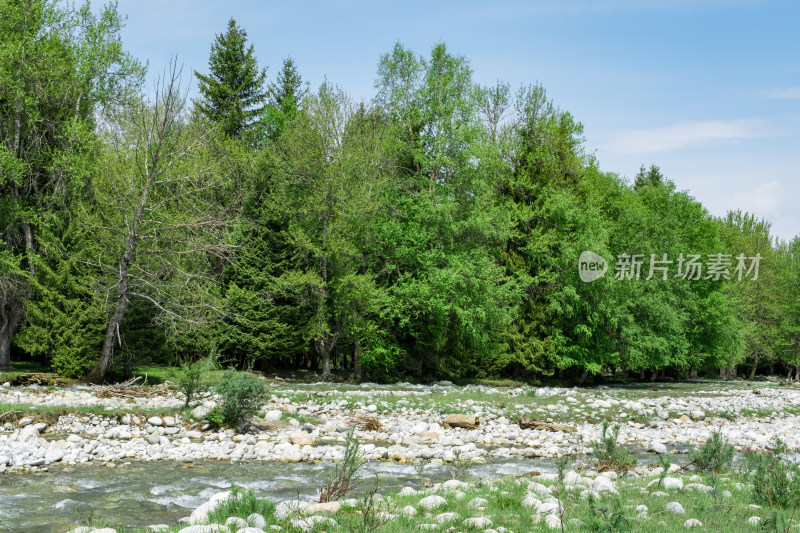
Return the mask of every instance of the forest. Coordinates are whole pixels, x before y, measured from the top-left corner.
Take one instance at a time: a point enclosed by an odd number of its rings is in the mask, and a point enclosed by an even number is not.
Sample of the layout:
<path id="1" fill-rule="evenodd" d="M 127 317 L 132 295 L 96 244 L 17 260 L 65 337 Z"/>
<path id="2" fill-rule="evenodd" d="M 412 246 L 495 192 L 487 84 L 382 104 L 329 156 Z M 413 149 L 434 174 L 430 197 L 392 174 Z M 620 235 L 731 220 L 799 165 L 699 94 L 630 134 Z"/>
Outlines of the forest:
<path id="1" fill-rule="evenodd" d="M 0 370 L 18 361 L 36 360 L 62 375 L 95 383 L 124 378 L 141 364 L 180 365 L 210 356 L 228 366 L 259 371 L 314 370 L 324 378 L 386 381 L 508 377 L 530 380 L 557 378 L 577 383 L 610 373 L 644 380 L 706 376 L 754 378 L 757 373 L 778 373 L 800 380 L 800 235 L 787 243 L 772 236 L 770 222 L 736 209 L 718 218 L 648 161 L 631 182 L 601 166 L 586 144 L 580 120 L 556 105 L 541 85 L 477 85 L 468 60 L 439 42 L 422 55 L 398 43 L 376 65 L 374 95 L 369 101 L 354 101 L 341 86 L 329 81 L 312 88 L 291 57 L 266 71 L 241 26 L 232 18 L 210 45 L 208 73 L 184 72 L 177 62 L 159 76 L 155 89 L 145 82 L 146 64 L 127 53 L 120 38 L 124 19 L 115 3 L 98 10 L 51 0 L 0 0 Z M 588 250 L 609 263 L 605 276 L 583 282 L 578 258 Z M 198 98 L 186 98 L 191 83 L 197 86 Z"/>

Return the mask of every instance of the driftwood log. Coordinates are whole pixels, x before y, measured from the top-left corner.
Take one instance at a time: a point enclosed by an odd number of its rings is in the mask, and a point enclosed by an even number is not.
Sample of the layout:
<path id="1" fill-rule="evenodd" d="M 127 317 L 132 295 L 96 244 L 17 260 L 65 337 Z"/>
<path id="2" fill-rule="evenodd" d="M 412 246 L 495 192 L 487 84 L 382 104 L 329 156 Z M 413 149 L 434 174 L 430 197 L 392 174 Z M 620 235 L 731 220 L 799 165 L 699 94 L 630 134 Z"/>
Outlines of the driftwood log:
<path id="1" fill-rule="evenodd" d="M 443 427 L 457 427 L 467 429 L 476 429 L 480 423 L 479 417 L 475 415 L 464 415 L 452 414 L 446 416 L 442 423 Z"/>

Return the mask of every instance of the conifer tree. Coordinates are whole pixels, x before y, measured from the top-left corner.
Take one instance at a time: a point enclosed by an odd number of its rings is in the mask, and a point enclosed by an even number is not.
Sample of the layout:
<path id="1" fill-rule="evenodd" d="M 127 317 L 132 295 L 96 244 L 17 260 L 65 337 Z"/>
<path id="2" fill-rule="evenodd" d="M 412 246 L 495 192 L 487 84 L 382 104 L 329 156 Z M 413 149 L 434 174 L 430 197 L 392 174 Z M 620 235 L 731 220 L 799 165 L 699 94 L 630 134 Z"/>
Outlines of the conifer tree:
<path id="1" fill-rule="evenodd" d="M 262 113 L 267 94 L 264 88 L 266 69 L 259 69 L 252 45 L 246 46 L 246 31 L 238 26 L 235 19 L 231 18 L 226 33 L 218 35 L 212 45 L 209 63 L 210 75 L 204 75 L 194 71 L 199 80 L 199 88 L 203 98 L 196 104 L 201 113 L 214 123 L 218 124 L 226 135 L 233 138 L 240 138 Z"/>

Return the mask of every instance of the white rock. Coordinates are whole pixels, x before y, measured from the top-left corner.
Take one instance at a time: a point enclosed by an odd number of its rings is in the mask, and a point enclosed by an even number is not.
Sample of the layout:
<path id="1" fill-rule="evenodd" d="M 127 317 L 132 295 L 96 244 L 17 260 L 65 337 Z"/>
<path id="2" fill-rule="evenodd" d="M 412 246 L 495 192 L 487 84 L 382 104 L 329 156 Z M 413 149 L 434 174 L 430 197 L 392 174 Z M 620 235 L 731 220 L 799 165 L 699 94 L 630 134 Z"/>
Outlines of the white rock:
<path id="1" fill-rule="evenodd" d="M 665 505 L 665 510 L 677 514 L 685 514 L 685 510 L 682 505 L 678 502 L 670 502 Z"/>
<path id="2" fill-rule="evenodd" d="M 713 487 L 704 484 L 698 483 L 691 483 L 687 484 L 683 487 L 687 490 L 695 490 L 703 492 L 710 493 L 714 491 Z"/>
<path id="3" fill-rule="evenodd" d="M 703 525 L 701 521 L 697 519 L 689 519 L 684 522 L 684 528 L 702 527 Z"/>
<path id="4" fill-rule="evenodd" d="M 38 439 L 40 435 L 38 430 L 32 425 L 27 425 L 21 430 L 18 436 L 18 441 L 23 442 L 28 442 L 32 440 Z"/>
<path id="5" fill-rule="evenodd" d="M 399 496 L 409 496 L 417 494 L 417 490 L 411 487 L 406 486 L 401 489 L 398 493 Z"/>
<path id="6" fill-rule="evenodd" d="M 440 524 L 444 524 L 444 523 L 456 520 L 460 518 L 460 514 L 453 512 L 446 512 L 435 516 L 434 520 Z"/>
<path id="7" fill-rule="evenodd" d="M 522 503 L 523 507 L 530 508 L 534 508 L 538 510 L 539 507 L 542 503 L 536 496 L 528 494 Z"/>
<path id="8" fill-rule="evenodd" d="M 492 523 L 490 519 L 486 517 L 473 517 L 465 520 L 461 523 L 469 527 L 484 528 L 490 526 Z"/>
<path id="9" fill-rule="evenodd" d="M 658 454 L 668 454 L 668 450 L 666 446 L 662 443 L 657 441 L 650 441 L 647 446 L 645 450 L 646 452 L 650 452 Z"/>
<path id="10" fill-rule="evenodd" d="M 546 516 L 545 520 L 545 524 L 551 529 L 561 529 L 562 525 L 561 519 L 555 514 L 551 514 Z"/>
<path id="11" fill-rule="evenodd" d="M 440 496 L 436 495 L 432 495 L 421 499 L 419 503 L 420 506 L 428 510 L 434 509 L 442 506 L 447 504 L 446 499 Z"/>
<path id="12" fill-rule="evenodd" d="M 591 489 L 596 492 L 601 493 L 610 492 L 608 493 L 616 494 L 617 492 L 616 488 L 612 480 L 607 477 L 603 476 L 598 476 L 592 484 Z"/>
<path id="13" fill-rule="evenodd" d="M 758 516 L 753 516 L 748 519 L 749 524 L 754 525 L 759 525 L 762 519 L 762 517 Z"/>
<path id="14" fill-rule="evenodd" d="M 476 497 L 472 499 L 467 503 L 467 506 L 473 508 L 477 508 L 485 506 L 488 504 L 488 500 L 478 497 Z"/>
<path id="15" fill-rule="evenodd" d="M 292 444 L 296 444 L 300 446 L 314 446 L 314 440 L 312 436 L 308 433 L 304 431 L 297 431 L 290 434 L 290 440 Z"/>
<path id="16" fill-rule="evenodd" d="M 305 514 L 326 513 L 335 513 L 339 511 L 341 507 L 341 504 L 337 502 L 328 502 L 324 503 L 318 503 L 312 504 L 305 508 L 304 511 Z"/>
<path id="17" fill-rule="evenodd" d="M 266 526 L 266 521 L 262 515 L 258 513 L 253 513 L 247 517 L 247 523 L 251 526 L 258 529 L 264 529 Z"/>
<path id="18" fill-rule="evenodd" d="M 310 505 L 308 502 L 295 500 L 281 502 L 276 506 L 275 517 L 281 520 L 289 517 L 294 514 L 298 514 Z"/>
<path id="19" fill-rule="evenodd" d="M 417 509 L 412 506 L 409 505 L 404 507 L 401 511 L 401 512 L 404 516 L 411 517 L 415 516 L 417 513 Z"/>
<path id="20" fill-rule="evenodd" d="M 160 417 L 156 416 L 154 416 L 147 419 L 147 423 L 153 426 L 161 426 L 163 425 L 163 421 Z"/>
<path id="21" fill-rule="evenodd" d="M 540 505 L 537 510 L 537 514 L 548 514 L 555 513 L 559 511 L 559 505 L 555 503 L 551 502 L 545 502 Z"/>
<path id="22" fill-rule="evenodd" d="M 242 529 L 248 527 L 248 523 L 244 519 L 237 517 L 230 517 L 225 521 L 225 525 L 230 527 L 232 525 L 238 529 Z"/>
<path id="23" fill-rule="evenodd" d="M 282 411 L 275 409 L 276 410 L 271 410 L 266 412 L 264 419 L 268 421 L 276 421 L 280 420 L 283 414 Z"/>
<path id="24" fill-rule="evenodd" d="M 45 459 L 46 463 L 52 463 L 57 462 L 62 460 L 65 454 L 63 450 L 59 449 L 49 449 L 45 455 Z"/>
<path id="25" fill-rule="evenodd" d="M 679 478 L 670 477 L 666 477 L 663 481 L 663 487 L 666 489 L 674 489 L 679 490 L 683 489 L 683 481 Z"/>
<path id="26" fill-rule="evenodd" d="M 440 485 L 443 489 L 452 491 L 468 487 L 468 484 L 458 480 L 453 479 L 444 482 Z"/>
<path id="27" fill-rule="evenodd" d="M 336 521 L 331 518 L 317 515 L 310 516 L 291 520 L 292 527 L 293 526 L 304 531 L 310 531 L 314 529 L 317 524 L 326 525 L 333 527 L 338 525 Z"/>

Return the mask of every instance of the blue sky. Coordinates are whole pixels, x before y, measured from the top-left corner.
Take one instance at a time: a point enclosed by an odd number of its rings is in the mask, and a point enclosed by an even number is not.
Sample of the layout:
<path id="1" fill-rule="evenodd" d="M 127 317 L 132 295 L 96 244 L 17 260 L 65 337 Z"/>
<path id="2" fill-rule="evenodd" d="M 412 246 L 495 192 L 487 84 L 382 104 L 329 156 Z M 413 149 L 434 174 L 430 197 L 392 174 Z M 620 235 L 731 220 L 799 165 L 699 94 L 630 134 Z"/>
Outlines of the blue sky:
<path id="1" fill-rule="evenodd" d="M 648 0 L 445 2 L 314 1 L 305 2 L 174 0 L 119 0 L 120 11 L 129 18 L 123 34 L 124 46 L 140 59 L 149 61 L 151 74 L 161 72 L 174 54 L 188 76 L 195 69 L 206 73 L 211 43 L 232 15 L 247 31 L 259 61 L 273 80 L 285 56 L 293 56 L 303 77 L 316 88 L 326 77 L 358 99 L 371 99 L 378 59 L 398 41 L 426 56 L 436 42 L 446 42 L 450 51 L 468 57 L 478 83 L 492 84 L 499 79 L 516 87 L 539 81 L 557 105 L 573 114 L 585 127 L 586 150 L 597 155 L 601 168 L 631 180 L 641 164 L 656 163 L 680 190 L 687 190 L 717 216 L 731 209 L 742 209 L 772 221 L 774 233 L 784 240 L 800 234 L 800 40 L 797 36 L 800 3 L 745 0 Z"/>

